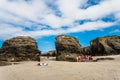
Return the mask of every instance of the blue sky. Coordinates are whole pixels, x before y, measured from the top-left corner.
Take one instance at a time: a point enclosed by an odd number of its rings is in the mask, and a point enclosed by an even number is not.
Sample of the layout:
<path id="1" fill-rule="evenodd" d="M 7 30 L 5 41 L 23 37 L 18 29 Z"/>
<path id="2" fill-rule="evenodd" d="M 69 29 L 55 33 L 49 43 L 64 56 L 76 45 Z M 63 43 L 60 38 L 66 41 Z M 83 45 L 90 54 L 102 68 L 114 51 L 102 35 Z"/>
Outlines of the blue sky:
<path id="1" fill-rule="evenodd" d="M 76 37 L 79 41 L 80 43 L 83 47 L 88 46 L 90 41 L 98 37 L 105 36 L 116 35 L 120 36 L 120 0 L 0 0 L 0 47 L 1 47 L 4 40 L 14 37 L 19 36 L 30 36 L 36 39 L 39 48 L 42 52 L 46 52 L 50 50 L 54 50 L 55 48 L 55 39 L 57 35 L 64 34 Z"/>

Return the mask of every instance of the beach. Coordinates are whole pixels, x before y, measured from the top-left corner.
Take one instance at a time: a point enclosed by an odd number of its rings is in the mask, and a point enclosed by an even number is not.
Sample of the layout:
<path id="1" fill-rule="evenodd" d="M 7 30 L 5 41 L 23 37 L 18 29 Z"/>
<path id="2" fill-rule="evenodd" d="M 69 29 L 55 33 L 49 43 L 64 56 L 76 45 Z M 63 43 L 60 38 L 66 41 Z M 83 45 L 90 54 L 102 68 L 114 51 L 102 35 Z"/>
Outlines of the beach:
<path id="1" fill-rule="evenodd" d="M 115 60 L 103 60 L 96 62 L 73 62 L 59 61 L 51 60 L 54 58 L 46 59 L 41 61 L 42 63 L 46 63 L 49 65 L 45 66 L 40 66 L 36 65 L 40 62 L 32 61 L 19 62 L 19 64 L 13 65 L 4 66 L 0 66 L 0 80 L 120 80 L 120 55 L 115 55 L 117 56 L 110 56 L 108 57 L 115 58 Z"/>

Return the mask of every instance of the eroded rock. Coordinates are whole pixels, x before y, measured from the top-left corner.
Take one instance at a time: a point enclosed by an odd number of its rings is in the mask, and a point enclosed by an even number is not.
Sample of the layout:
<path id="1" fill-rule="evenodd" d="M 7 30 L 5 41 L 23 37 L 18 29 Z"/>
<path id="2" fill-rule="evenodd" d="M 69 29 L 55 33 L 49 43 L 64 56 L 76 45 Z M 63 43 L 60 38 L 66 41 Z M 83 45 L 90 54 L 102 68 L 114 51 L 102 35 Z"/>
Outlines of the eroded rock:
<path id="1" fill-rule="evenodd" d="M 0 51 L 0 60 L 7 61 L 17 61 L 32 60 L 38 60 L 41 52 L 38 50 L 37 44 L 35 40 L 35 39 L 32 38 L 27 36 L 20 36 L 16 37 L 9 39 L 4 42 L 2 47 Z"/>
<path id="2" fill-rule="evenodd" d="M 68 55 L 76 54 L 80 55 L 81 53 L 81 49 L 82 49 L 81 45 L 80 45 L 78 40 L 74 37 L 65 35 L 59 35 L 58 37 L 57 35 L 56 42 L 56 49 L 57 53 L 56 58 L 58 60 L 66 60 L 65 56 L 70 56 Z M 76 56 L 75 55 L 75 57 L 76 57 Z"/>
<path id="3" fill-rule="evenodd" d="M 116 54 L 120 54 L 120 36 L 105 36 L 107 37 L 103 37 L 97 38 L 91 41 L 90 45 L 92 53 L 90 54 L 95 55 L 109 55 Z"/>

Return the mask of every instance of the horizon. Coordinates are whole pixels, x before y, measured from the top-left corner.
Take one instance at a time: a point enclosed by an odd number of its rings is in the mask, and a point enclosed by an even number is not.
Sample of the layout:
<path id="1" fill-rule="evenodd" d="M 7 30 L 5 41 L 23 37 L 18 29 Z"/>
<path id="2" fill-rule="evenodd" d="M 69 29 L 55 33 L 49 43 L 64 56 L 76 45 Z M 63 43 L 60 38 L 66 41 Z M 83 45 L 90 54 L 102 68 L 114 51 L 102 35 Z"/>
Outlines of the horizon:
<path id="1" fill-rule="evenodd" d="M 20 36 L 29 36 L 34 37 L 36 41 L 39 49 L 42 53 L 47 52 L 51 50 L 55 50 L 55 39 L 57 35 L 63 34 L 75 37 L 77 38 L 82 47 L 85 47 L 90 45 L 90 41 L 98 37 L 109 36 L 115 35 L 120 36 L 120 4 L 120 0 L 0 0 L 0 49 L 4 41 L 13 37 Z"/>

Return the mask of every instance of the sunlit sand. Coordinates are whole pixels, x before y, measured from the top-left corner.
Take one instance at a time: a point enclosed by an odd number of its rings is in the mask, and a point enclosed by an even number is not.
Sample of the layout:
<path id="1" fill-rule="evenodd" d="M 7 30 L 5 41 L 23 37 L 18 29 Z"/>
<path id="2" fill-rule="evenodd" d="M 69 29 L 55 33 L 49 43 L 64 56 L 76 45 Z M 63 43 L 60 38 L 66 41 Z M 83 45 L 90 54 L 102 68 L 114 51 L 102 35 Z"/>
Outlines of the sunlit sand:
<path id="1" fill-rule="evenodd" d="M 40 66 L 36 65 L 40 62 L 30 61 L 24 62 L 20 62 L 20 64 L 5 66 L 1 66 L 0 69 L 0 80 L 120 80 L 120 55 L 115 55 L 117 56 L 107 56 L 110 57 L 115 58 L 115 60 L 103 60 L 96 62 L 71 62 L 59 61 L 55 61 L 54 58 L 47 59 L 42 57 L 42 58 L 41 62 L 49 64 L 46 66 Z"/>

